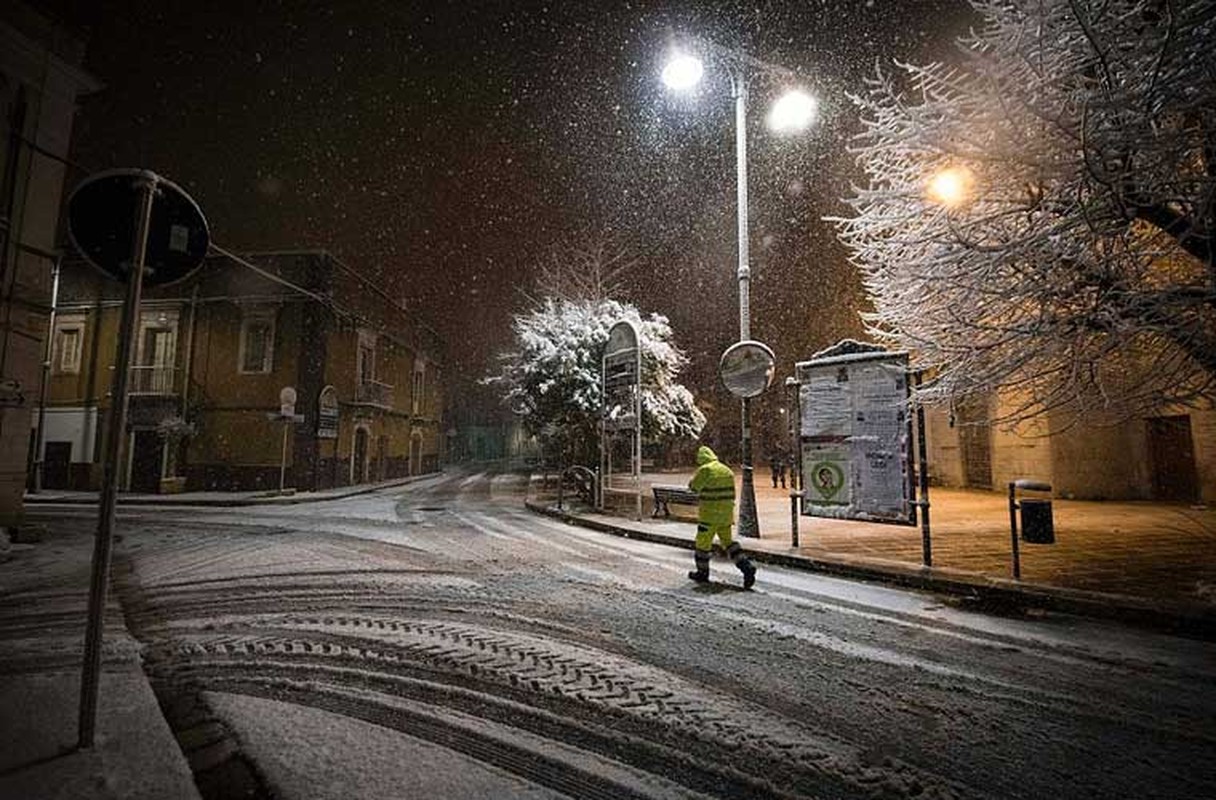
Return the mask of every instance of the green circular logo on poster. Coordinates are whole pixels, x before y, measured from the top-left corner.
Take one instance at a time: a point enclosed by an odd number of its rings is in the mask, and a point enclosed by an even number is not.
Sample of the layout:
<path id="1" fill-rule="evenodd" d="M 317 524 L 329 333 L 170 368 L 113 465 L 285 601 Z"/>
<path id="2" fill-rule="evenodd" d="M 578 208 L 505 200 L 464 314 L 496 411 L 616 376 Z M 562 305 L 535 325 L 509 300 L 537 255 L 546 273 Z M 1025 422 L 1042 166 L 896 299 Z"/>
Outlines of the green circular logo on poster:
<path id="1" fill-rule="evenodd" d="M 814 493 L 824 500 L 831 500 L 838 494 L 844 483 L 844 477 L 843 472 L 838 464 L 832 461 L 821 461 L 812 464 L 809 471 L 809 482 Z"/>

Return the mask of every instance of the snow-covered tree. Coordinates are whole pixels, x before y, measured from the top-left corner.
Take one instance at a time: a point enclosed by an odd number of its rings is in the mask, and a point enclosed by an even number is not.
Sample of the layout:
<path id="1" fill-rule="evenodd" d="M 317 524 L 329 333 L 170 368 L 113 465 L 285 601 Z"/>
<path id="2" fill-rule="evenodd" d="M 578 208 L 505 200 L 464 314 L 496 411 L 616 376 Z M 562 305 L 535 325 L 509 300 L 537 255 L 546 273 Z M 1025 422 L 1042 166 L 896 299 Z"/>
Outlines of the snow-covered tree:
<path id="1" fill-rule="evenodd" d="M 934 376 L 923 391 L 927 399 L 955 399 L 976 392 L 1013 388 L 1021 399 L 1006 419 L 1028 418 L 1057 407 L 1081 414 L 1098 407 L 1124 415 L 1171 402 L 1209 402 L 1216 391 L 1216 276 L 1212 239 L 1216 221 L 1216 2 L 1208 0 L 971 0 L 980 22 L 960 43 L 956 64 L 896 65 L 894 72 L 880 73 L 858 98 L 864 126 L 854 149 L 869 183 L 854 190 L 851 217 L 836 220 L 861 270 L 874 310 L 865 317 L 873 333 L 914 353 L 914 362 Z"/>
<path id="2" fill-rule="evenodd" d="M 666 318 L 658 314 L 643 316 L 634 306 L 614 300 L 563 300 L 548 298 L 514 319 L 515 347 L 500 356 L 499 370 L 485 381 L 502 389 L 505 403 L 519 414 L 526 429 L 562 450 L 568 462 L 595 463 L 598 446 L 598 430 L 602 404 L 601 361 L 611 326 L 624 318 L 634 322 L 639 332 L 642 368 L 643 439 L 696 437 L 705 421 L 687 388 L 677 382 L 678 374 L 688 360 L 672 341 L 672 331 Z"/>

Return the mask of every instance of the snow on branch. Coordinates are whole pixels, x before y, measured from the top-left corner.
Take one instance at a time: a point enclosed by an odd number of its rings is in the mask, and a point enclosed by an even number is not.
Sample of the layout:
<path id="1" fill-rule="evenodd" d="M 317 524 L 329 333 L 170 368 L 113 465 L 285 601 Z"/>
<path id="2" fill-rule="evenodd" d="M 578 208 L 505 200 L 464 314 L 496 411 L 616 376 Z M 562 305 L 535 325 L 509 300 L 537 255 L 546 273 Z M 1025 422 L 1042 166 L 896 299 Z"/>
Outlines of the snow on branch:
<path id="1" fill-rule="evenodd" d="M 563 246 L 537 271 L 538 299 L 513 319 L 514 346 L 499 356 L 499 368 L 482 382 L 501 389 L 504 404 L 516 412 L 526 429 L 558 446 L 574 464 L 594 462 L 602 403 L 601 360 L 611 326 L 624 318 L 633 322 L 639 331 L 642 365 L 643 438 L 649 439 L 695 437 L 706 422 L 688 389 L 678 382 L 678 375 L 687 364 L 687 356 L 675 345 L 669 320 L 659 314 L 643 315 L 635 306 L 609 297 L 620 289 L 622 276 L 634 263 L 625 250 L 601 239 L 579 247 Z"/>
<path id="2" fill-rule="evenodd" d="M 923 390 L 924 399 L 954 401 L 979 391 L 1014 390 L 1032 401 L 1016 406 L 1015 417 L 1028 418 L 1058 407 L 1080 415 L 1098 409 L 1124 416 L 1170 403 L 1207 403 L 1216 395 L 1216 279 L 1212 239 L 1216 223 L 1216 1 L 1160 3 L 1155 0 L 971 0 L 983 23 L 961 40 L 956 64 L 902 65 L 878 73 L 852 101 L 862 110 L 863 128 L 852 149 L 869 182 L 853 190 L 850 216 L 834 220 L 860 269 L 875 311 L 864 316 L 871 334 L 914 353 L 914 364 L 934 374 Z"/>

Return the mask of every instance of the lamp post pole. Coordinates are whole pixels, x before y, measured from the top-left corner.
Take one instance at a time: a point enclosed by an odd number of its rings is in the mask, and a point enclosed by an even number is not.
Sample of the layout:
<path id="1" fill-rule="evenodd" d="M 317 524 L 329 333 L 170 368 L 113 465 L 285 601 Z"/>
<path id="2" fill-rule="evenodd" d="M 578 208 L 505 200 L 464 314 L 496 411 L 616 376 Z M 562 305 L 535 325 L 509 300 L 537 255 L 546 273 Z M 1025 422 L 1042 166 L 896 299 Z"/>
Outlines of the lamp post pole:
<path id="1" fill-rule="evenodd" d="M 751 66 L 762 72 L 792 77 L 793 73 L 758 60 L 738 51 L 697 40 L 704 46 L 718 55 L 729 72 L 735 105 L 737 190 L 739 316 L 740 344 L 747 342 L 759 348 L 760 354 L 772 364 L 772 350 L 751 340 L 750 334 L 747 145 L 747 67 Z M 731 390 L 741 397 L 741 430 L 742 496 L 739 503 L 738 532 L 740 536 L 758 538 L 760 534 L 756 508 L 752 456 L 752 441 L 750 397 L 765 390 L 767 383 L 755 392 Z M 814 113 L 814 100 L 801 91 L 791 91 L 775 103 L 769 118 L 770 126 L 781 133 L 796 130 L 808 124 Z M 663 70 L 662 78 L 668 88 L 679 91 L 690 89 L 700 81 L 704 70 L 700 59 L 686 54 L 675 53 Z M 724 359 L 737 345 L 722 355 Z M 771 379 L 771 368 L 766 379 Z"/>
<path id="2" fill-rule="evenodd" d="M 736 135 L 738 256 L 737 276 L 739 289 L 739 321 L 740 341 L 750 341 L 750 268 L 749 263 L 747 147 L 746 133 L 747 88 L 745 75 L 741 67 L 731 70 L 732 93 L 735 100 Z M 741 441 L 742 483 L 738 517 L 738 534 L 742 537 L 756 538 L 760 536 L 755 496 L 752 454 L 750 398 L 744 396 L 741 400 Z"/>

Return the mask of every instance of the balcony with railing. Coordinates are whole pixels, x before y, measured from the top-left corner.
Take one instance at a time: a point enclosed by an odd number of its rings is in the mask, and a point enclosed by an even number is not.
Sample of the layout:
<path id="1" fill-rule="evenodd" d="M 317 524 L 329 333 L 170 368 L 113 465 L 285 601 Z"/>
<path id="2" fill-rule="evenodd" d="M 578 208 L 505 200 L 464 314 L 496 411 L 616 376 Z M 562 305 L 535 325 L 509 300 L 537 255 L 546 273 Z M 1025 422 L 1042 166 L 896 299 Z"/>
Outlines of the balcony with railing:
<path id="1" fill-rule="evenodd" d="M 393 408 L 393 386 L 374 380 L 364 380 L 357 384 L 355 390 L 355 403 L 389 409 Z"/>
<path id="2" fill-rule="evenodd" d="M 173 395 L 177 393 L 175 382 L 176 368 L 171 365 L 139 365 L 131 367 L 129 394 L 134 395 Z"/>

